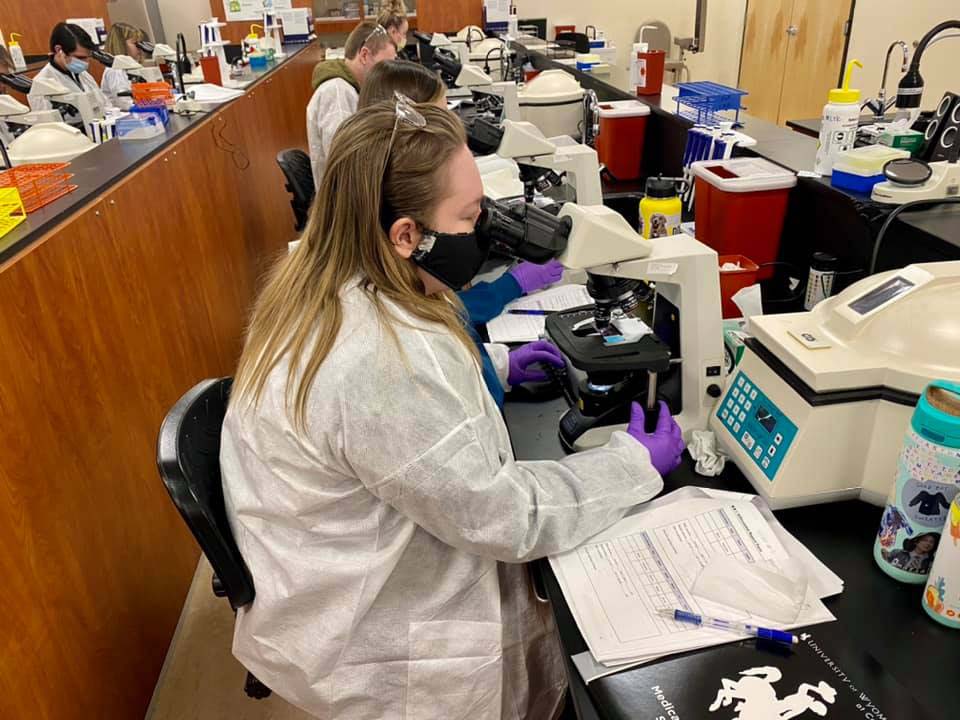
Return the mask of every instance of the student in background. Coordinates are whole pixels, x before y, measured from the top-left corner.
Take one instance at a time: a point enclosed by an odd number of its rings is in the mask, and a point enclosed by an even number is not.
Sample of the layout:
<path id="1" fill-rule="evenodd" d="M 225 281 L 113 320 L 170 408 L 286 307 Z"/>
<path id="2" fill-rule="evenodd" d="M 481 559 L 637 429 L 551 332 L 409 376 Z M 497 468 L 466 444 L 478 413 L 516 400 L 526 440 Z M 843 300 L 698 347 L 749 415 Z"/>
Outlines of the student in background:
<path id="1" fill-rule="evenodd" d="M 61 22 L 54 26 L 49 41 L 49 62 L 35 75 L 35 80 L 52 80 L 64 86 L 71 92 L 92 92 L 97 103 L 105 109 L 112 106 L 88 70 L 91 55 L 96 47 L 89 35 L 78 25 Z M 52 103 L 48 98 L 33 90 L 28 95 L 29 106 L 35 111 L 52 109 Z M 65 122 L 75 124 L 83 122 L 78 111 L 65 109 L 61 111 Z"/>
<path id="2" fill-rule="evenodd" d="M 403 0 L 388 0 L 381 4 L 381 11 L 376 21 L 386 29 L 397 48 L 398 54 L 402 53 L 407 44 L 407 36 L 409 29 L 409 22 L 407 16 L 407 10 Z"/>
<path id="3" fill-rule="evenodd" d="M 446 87 L 439 75 L 420 64 L 400 59 L 379 63 L 369 74 L 359 95 L 358 110 L 384 101 L 393 102 L 395 95 L 397 91 L 417 104 L 432 104 L 445 109 L 447 105 L 446 96 Z"/>
<path id="4" fill-rule="evenodd" d="M 111 26 L 104 44 L 104 50 L 113 55 L 127 55 L 138 62 L 142 62 L 144 56 L 137 43 L 147 39 L 146 33 L 142 30 L 123 22 L 117 22 Z M 133 103 L 132 97 L 128 95 L 121 96 L 120 93 L 129 93 L 131 89 L 131 81 L 125 70 L 106 68 L 101 79 L 101 89 L 112 105 L 123 110 L 128 110 Z"/>
<path id="5" fill-rule="evenodd" d="M 331 142 L 339 126 L 356 111 L 361 88 L 371 70 L 379 63 L 396 58 L 396 47 L 384 27 L 368 20 L 360 23 L 348 36 L 345 46 L 345 59 L 325 60 L 317 65 L 313 73 L 313 86 L 315 90 L 307 107 L 306 118 L 308 144 L 315 185 L 319 189 Z"/>
<path id="6" fill-rule="evenodd" d="M 6 47 L 0 45 L 0 74 L 12 74 L 16 72 L 13 60 Z M 14 140 L 13 136 L 10 132 L 6 123 L 0 119 L 0 141 L 7 145 Z M 0 83 L 0 93 L 5 94 L 6 90 L 5 86 Z"/>

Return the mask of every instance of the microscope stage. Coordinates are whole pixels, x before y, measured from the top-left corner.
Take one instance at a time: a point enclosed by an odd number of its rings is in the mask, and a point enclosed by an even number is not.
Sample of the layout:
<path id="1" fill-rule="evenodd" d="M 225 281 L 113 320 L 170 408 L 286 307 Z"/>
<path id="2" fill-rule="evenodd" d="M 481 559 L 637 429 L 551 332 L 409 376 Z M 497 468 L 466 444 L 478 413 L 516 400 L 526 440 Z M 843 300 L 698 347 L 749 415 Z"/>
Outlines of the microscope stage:
<path id="1" fill-rule="evenodd" d="M 546 328 L 549 335 L 576 368 L 589 373 L 608 372 L 650 371 L 660 373 L 666 372 L 670 366 L 671 353 L 669 347 L 653 334 L 643 337 L 640 341 L 618 345 L 607 345 L 597 334 L 582 336 L 573 329 L 584 321 L 593 319 L 596 307 L 592 305 L 552 314 L 546 318 Z"/>

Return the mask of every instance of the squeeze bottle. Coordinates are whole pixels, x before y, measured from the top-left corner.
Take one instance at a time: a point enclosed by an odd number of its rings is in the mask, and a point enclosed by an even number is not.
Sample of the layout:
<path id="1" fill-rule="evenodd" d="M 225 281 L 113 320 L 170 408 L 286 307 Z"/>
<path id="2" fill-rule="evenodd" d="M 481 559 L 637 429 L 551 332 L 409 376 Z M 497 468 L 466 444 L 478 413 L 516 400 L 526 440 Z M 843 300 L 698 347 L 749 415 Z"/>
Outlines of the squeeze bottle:
<path id="1" fill-rule="evenodd" d="M 859 60 L 854 59 L 848 63 L 844 74 L 843 87 L 832 89 L 828 96 L 828 104 L 824 107 L 814 170 L 821 175 L 832 175 L 833 165 L 839 153 L 854 147 L 859 123 L 861 94 L 859 89 L 850 89 L 850 82 L 854 66 L 863 67 Z"/>
<path id="2" fill-rule="evenodd" d="M 10 40 L 8 45 L 8 49 L 14 64 L 14 69 L 19 72 L 20 71 L 26 70 L 27 66 L 22 48 L 21 48 L 17 39 L 22 36 L 18 33 L 10 33 Z"/>

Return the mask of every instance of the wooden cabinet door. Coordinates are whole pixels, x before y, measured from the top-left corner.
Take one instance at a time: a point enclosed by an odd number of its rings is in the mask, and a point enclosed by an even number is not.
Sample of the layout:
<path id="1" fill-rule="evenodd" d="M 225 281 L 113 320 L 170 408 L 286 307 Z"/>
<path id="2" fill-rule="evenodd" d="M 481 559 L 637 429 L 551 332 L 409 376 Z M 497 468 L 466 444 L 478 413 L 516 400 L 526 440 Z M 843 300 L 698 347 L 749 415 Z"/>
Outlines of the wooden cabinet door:
<path id="1" fill-rule="evenodd" d="M 790 26 L 794 3 L 800 0 L 749 0 L 744 32 L 739 87 L 750 93 L 743 101 L 750 115 L 773 122 L 778 120 L 789 39 L 787 30 Z"/>
<path id="2" fill-rule="evenodd" d="M 844 56 L 846 40 L 845 30 L 851 9 L 851 0 L 793 0 L 792 27 L 796 30 L 789 37 L 778 121 L 782 124 L 790 120 L 819 117 L 826 102 L 829 90 L 836 87 Z M 858 78 L 854 77 L 853 86 L 857 87 Z"/>
<path id="3" fill-rule="evenodd" d="M 483 9 L 482 0 L 418 0 L 417 7 L 417 28 L 424 32 L 456 32 L 468 25 L 482 25 Z"/>

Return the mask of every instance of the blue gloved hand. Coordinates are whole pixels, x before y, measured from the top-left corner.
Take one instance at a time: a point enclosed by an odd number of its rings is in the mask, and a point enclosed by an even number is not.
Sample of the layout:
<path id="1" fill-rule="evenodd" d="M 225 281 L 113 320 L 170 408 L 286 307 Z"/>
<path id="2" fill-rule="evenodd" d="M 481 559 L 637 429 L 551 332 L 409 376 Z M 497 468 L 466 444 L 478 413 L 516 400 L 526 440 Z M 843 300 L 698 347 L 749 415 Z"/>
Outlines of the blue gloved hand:
<path id="1" fill-rule="evenodd" d="M 631 419 L 627 429 L 628 433 L 646 447 L 650 455 L 651 462 L 661 476 L 665 476 L 679 466 L 685 446 L 680 428 L 672 416 L 665 402 L 660 401 L 658 421 L 654 433 L 646 433 L 645 428 L 645 414 L 642 406 L 634 401 L 631 408 Z"/>
<path id="2" fill-rule="evenodd" d="M 523 294 L 529 294 L 545 288 L 561 280 L 564 268 L 558 260 L 552 260 L 542 265 L 529 262 L 522 262 L 509 272 L 519 284 Z"/>
<path id="3" fill-rule="evenodd" d="M 538 363 L 545 363 L 561 369 L 565 367 L 565 362 L 559 350 L 551 343 L 547 341 L 537 341 L 523 346 L 509 353 L 509 367 L 508 384 L 512 386 L 527 382 L 542 382 L 548 379 L 547 374 L 542 370 L 531 368 Z"/>

